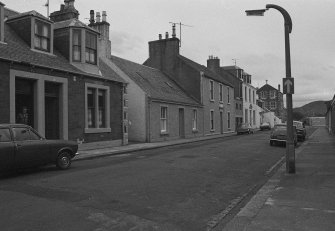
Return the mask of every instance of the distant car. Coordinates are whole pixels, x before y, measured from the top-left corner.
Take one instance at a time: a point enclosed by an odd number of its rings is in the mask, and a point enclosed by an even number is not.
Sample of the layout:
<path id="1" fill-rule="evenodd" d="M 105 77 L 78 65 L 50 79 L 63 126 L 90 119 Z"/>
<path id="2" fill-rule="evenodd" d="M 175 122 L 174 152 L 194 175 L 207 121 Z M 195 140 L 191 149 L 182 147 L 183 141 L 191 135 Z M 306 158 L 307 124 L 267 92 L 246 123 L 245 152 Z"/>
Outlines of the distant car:
<path id="1" fill-rule="evenodd" d="M 0 124 L 0 171 L 3 171 L 15 168 L 22 168 L 35 167 L 50 164 L 55 164 L 60 169 L 68 169 L 71 165 L 71 159 L 77 155 L 78 145 L 76 141 L 56 140 L 50 140 L 46 139 L 29 126 L 21 124 Z"/>
<path id="2" fill-rule="evenodd" d="M 297 133 L 297 137 L 299 141 L 305 141 L 306 137 L 306 130 L 304 125 L 303 122 L 297 121 L 293 121 L 293 125 L 296 127 Z"/>
<path id="3" fill-rule="evenodd" d="M 260 125 L 260 129 L 261 131 L 266 130 L 271 130 L 271 127 L 269 123 L 267 122 L 265 122 Z"/>
<path id="4" fill-rule="evenodd" d="M 247 133 L 249 134 L 254 133 L 253 129 L 250 124 L 246 123 L 243 123 L 239 125 L 237 129 L 237 133 L 238 135 L 240 134 Z"/>
<path id="5" fill-rule="evenodd" d="M 275 144 L 279 143 L 286 144 L 287 138 L 287 125 L 285 124 L 276 124 L 273 129 L 270 136 L 270 145 L 272 146 Z M 293 126 L 294 145 L 296 146 L 297 144 L 297 134 L 295 126 Z"/>

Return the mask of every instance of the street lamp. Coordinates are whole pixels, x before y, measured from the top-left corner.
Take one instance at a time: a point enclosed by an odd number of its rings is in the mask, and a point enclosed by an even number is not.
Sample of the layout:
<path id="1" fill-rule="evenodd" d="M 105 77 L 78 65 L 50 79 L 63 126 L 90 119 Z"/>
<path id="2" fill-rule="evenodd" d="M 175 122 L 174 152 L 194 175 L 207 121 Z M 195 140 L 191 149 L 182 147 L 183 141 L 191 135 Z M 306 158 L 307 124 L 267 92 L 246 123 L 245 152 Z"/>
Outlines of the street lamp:
<path id="1" fill-rule="evenodd" d="M 288 12 L 280 6 L 272 4 L 267 4 L 266 9 L 252 10 L 245 10 L 247 16 L 263 16 L 266 11 L 271 8 L 278 10 L 282 14 L 284 18 L 285 38 L 285 50 L 286 74 L 286 78 L 283 78 L 283 91 L 286 95 L 287 115 L 287 132 L 286 153 L 286 173 L 295 173 L 295 146 L 293 129 L 292 96 L 294 92 L 294 80 L 291 76 L 291 71 L 290 48 L 289 35 L 292 30 L 292 21 L 290 16 Z"/>

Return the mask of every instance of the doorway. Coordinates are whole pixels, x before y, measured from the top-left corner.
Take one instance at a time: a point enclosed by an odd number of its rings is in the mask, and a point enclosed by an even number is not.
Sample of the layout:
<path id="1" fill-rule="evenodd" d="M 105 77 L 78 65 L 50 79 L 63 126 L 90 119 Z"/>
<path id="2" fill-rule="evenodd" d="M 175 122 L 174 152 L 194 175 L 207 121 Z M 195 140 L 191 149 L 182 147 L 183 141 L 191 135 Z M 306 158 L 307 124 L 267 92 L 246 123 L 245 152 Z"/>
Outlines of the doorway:
<path id="1" fill-rule="evenodd" d="M 184 123 L 185 125 L 184 120 L 184 110 L 183 108 L 179 108 L 179 135 L 181 138 L 185 138 L 185 127 Z"/>
<path id="2" fill-rule="evenodd" d="M 59 84 L 50 82 L 45 82 L 45 137 L 48 139 L 59 139 L 60 137 L 60 126 L 59 122 L 60 114 L 59 100 L 60 86 Z"/>
<path id="3" fill-rule="evenodd" d="M 223 134 L 224 133 L 223 120 L 223 113 L 224 112 L 220 111 L 220 133 Z"/>
<path id="4" fill-rule="evenodd" d="M 16 78 L 15 81 L 15 118 L 16 123 L 25 124 L 30 125 L 28 126 L 34 127 L 34 112 L 35 108 L 34 101 L 34 88 L 35 82 L 36 81 L 23 78 Z"/>

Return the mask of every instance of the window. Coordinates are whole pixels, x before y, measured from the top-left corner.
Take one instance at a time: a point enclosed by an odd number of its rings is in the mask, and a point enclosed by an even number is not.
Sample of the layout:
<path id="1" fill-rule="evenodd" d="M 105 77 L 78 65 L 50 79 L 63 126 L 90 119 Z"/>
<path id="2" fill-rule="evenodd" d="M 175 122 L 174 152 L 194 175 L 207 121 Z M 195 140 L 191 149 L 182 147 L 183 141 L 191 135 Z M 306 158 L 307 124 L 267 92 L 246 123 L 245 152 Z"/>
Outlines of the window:
<path id="1" fill-rule="evenodd" d="M 245 121 L 243 122 L 248 123 L 248 109 L 245 109 L 245 116 L 244 114 L 245 118 Z"/>
<path id="2" fill-rule="evenodd" d="M 227 103 L 230 104 L 230 90 L 228 86 L 227 89 Z"/>
<path id="3" fill-rule="evenodd" d="M 212 109 L 210 112 L 210 130 L 214 131 L 213 130 L 215 129 L 214 124 L 214 112 Z"/>
<path id="4" fill-rule="evenodd" d="M 73 61 L 81 61 L 81 30 L 75 29 L 73 31 L 72 45 L 73 49 Z"/>
<path id="5" fill-rule="evenodd" d="M 17 128 L 13 128 L 14 138 L 17 141 L 34 140 L 39 140 L 42 138 L 34 132 L 29 129 L 22 127 L 15 127 Z"/>
<path id="6" fill-rule="evenodd" d="M 249 89 L 249 102 L 251 102 L 251 89 Z"/>
<path id="7" fill-rule="evenodd" d="M 245 85 L 245 101 L 247 101 L 247 87 Z"/>
<path id="8" fill-rule="evenodd" d="M 276 91 L 275 90 L 271 90 L 270 93 L 270 98 L 272 99 L 276 98 Z"/>
<path id="9" fill-rule="evenodd" d="M 219 84 L 219 101 L 222 102 L 223 102 L 223 85 L 221 84 Z"/>
<path id="10" fill-rule="evenodd" d="M 253 125 L 256 125 L 256 113 L 254 109 L 253 112 Z"/>
<path id="11" fill-rule="evenodd" d="M 231 123 L 230 112 L 227 112 L 227 124 L 228 122 L 227 126 L 229 130 L 231 127 Z"/>
<path id="12" fill-rule="evenodd" d="M 210 81 L 210 100 L 213 101 L 214 101 L 214 82 L 212 81 Z"/>
<path id="13" fill-rule="evenodd" d="M 193 132 L 195 130 L 197 130 L 197 110 L 195 109 L 193 111 L 192 128 Z"/>
<path id="14" fill-rule="evenodd" d="M 251 91 L 253 92 L 253 104 L 255 104 L 255 91 Z"/>
<path id="15" fill-rule="evenodd" d="M 276 102 L 275 101 L 271 101 L 270 104 L 270 108 L 272 109 L 276 109 Z"/>
<path id="16" fill-rule="evenodd" d="M 124 99 L 124 103 L 123 101 L 124 105 L 124 107 L 128 107 L 128 100 L 126 99 Z"/>
<path id="17" fill-rule="evenodd" d="M 109 132 L 110 131 L 109 124 L 110 118 L 109 120 L 110 113 L 109 106 L 108 108 L 109 102 L 109 87 L 92 84 L 86 84 L 86 126 L 87 132 Z M 107 129 L 103 131 L 101 129 Z M 99 131 L 95 129 L 100 129 Z"/>
<path id="18" fill-rule="evenodd" d="M 124 112 L 124 114 L 123 119 L 126 120 L 127 120 L 127 112 Z"/>
<path id="19" fill-rule="evenodd" d="M 106 111 L 105 106 L 106 108 L 106 101 L 105 103 L 106 98 L 106 94 L 105 90 L 99 89 L 98 92 L 98 101 L 99 113 L 98 111 L 99 118 L 98 123 L 99 121 L 99 127 L 101 128 L 105 128 L 106 126 Z"/>
<path id="20" fill-rule="evenodd" d="M 86 31 L 86 40 L 85 44 L 86 52 L 86 63 L 96 64 L 97 52 L 97 36 L 94 34 Z"/>
<path id="21" fill-rule="evenodd" d="M 239 108 L 237 102 L 236 105 L 236 110 L 240 109 Z"/>
<path id="22" fill-rule="evenodd" d="M 165 107 L 161 107 L 161 113 L 160 120 L 161 128 L 161 132 L 167 132 L 167 109 L 169 108 Z"/>
<path id="23" fill-rule="evenodd" d="M 96 127 L 95 116 L 95 93 L 96 89 L 90 88 L 87 91 L 87 99 L 88 117 L 88 126 L 89 128 L 93 128 Z"/>
<path id="24" fill-rule="evenodd" d="M 262 91 L 261 93 L 260 91 L 260 97 L 263 99 L 267 98 L 266 97 L 266 92 Z"/>
<path id="25" fill-rule="evenodd" d="M 0 128 L 0 142 L 6 142 L 11 141 L 10 130 L 7 128 Z"/>
<path id="26" fill-rule="evenodd" d="M 50 51 L 50 25 L 46 23 L 40 22 L 42 21 L 35 20 L 35 24 L 34 33 L 35 34 L 34 39 L 34 48 L 40 50 L 46 51 Z"/>

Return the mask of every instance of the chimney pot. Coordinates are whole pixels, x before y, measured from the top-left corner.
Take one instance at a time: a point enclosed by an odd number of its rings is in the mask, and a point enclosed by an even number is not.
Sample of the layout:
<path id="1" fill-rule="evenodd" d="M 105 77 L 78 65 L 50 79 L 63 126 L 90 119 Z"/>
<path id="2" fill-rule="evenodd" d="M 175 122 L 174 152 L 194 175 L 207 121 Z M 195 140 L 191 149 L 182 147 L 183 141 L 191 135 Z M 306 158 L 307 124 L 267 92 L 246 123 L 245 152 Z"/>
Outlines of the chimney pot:
<path id="1" fill-rule="evenodd" d="M 172 37 L 175 38 L 176 36 L 176 25 L 174 24 L 172 24 Z"/>
<path id="2" fill-rule="evenodd" d="M 105 22 L 106 22 L 106 15 L 107 17 L 106 11 L 102 11 L 102 21 Z"/>
<path id="3" fill-rule="evenodd" d="M 278 85 L 278 91 L 280 92 L 281 91 L 281 87 L 279 83 Z"/>
<path id="4" fill-rule="evenodd" d="M 90 21 L 89 19 L 90 23 L 90 24 L 94 24 L 95 23 L 94 16 L 95 12 L 94 14 L 94 10 L 90 10 Z"/>
<path id="5" fill-rule="evenodd" d="M 96 12 L 96 21 L 97 23 L 100 22 L 100 12 Z"/>
<path id="6" fill-rule="evenodd" d="M 165 38 L 168 39 L 169 37 L 169 33 L 167 31 L 165 34 Z"/>
<path id="7" fill-rule="evenodd" d="M 159 40 L 163 39 L 162 38 L 162 34 L 159 34 Z"/>

